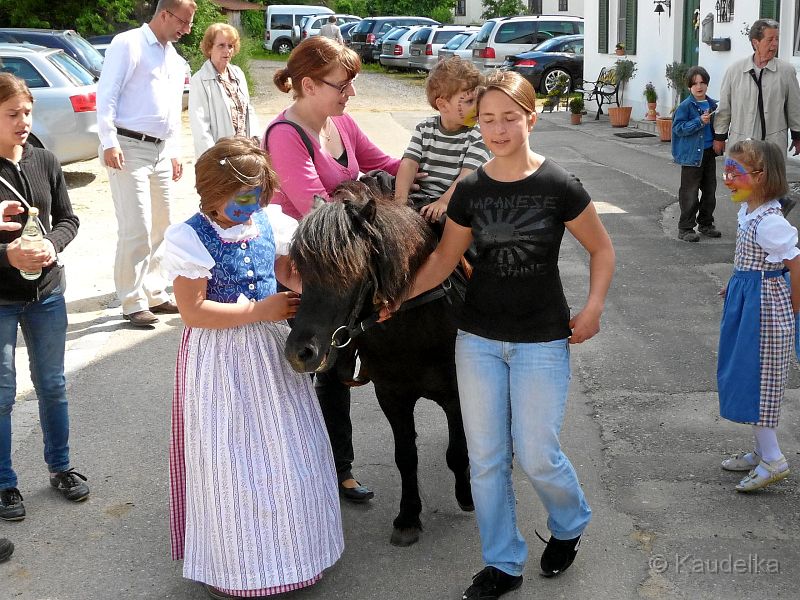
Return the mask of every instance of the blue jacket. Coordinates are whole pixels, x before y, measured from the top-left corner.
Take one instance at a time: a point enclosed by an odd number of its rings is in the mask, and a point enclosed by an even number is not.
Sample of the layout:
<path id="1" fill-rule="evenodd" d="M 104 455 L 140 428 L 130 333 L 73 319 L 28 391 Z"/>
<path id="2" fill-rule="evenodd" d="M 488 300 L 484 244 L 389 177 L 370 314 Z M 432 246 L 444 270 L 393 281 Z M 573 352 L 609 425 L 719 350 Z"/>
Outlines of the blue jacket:
<path id="1" fill-rule="evenodd" d="M 704 126 L 700 118 L 701 111 L 696 100 L 690 95 L 678 106 L 673 116 L 671 143 L 672 154 L 675 162 L 681 165 L 697 167 L 701 165 L 704 149 L 704 135 L 703 130 Z M 718 102 L 707 95 L 706 99 L 712 111 L 716 110 Z M 714 115 L 712 115 L 710 124 L 713 134 L 713 123 Z"/>

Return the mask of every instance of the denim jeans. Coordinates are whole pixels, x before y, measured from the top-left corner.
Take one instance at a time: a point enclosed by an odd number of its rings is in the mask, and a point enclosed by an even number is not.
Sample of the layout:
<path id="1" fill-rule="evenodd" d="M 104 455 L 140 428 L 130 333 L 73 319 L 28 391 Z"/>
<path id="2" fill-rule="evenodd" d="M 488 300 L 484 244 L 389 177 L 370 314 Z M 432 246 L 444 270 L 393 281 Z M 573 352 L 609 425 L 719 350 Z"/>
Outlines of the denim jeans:
<path id="1" fill-rule="evenodd" d="M 54 294 L 35 302 L 0 305 L 0 490 L 17 486 L 17 478 L 11 463 L 11 416 L 16 394 L 16 374 L 14 361 L 17 338 L 17 326 L 21 327 L 29 355 L 31 376 L 38 399 L 40 423 L 44 441 L 44 459 L 51 473 L 69 469 L 69 427 L 64 364 L 67 318 L 65 300 L 59 289 Z"/>
<path id="2" fill-rule="evenodd" d="M 515 343 L 492 340 L 459 330 L 456 343 L 456 360 L 459 392 L 470 461 L 471 483 L 485 566 L 493 566 L 515 577 L 522 574 L 527 556 L 527 545 L 517 526 L 511 462 L 514 458 L 527 476 L 548 513 L 548 528 L 556 539 L 571 539 L 581 534 L 590 521 L 591 511 L 586 502 L 573 466 L 561 450 L 559 436 L 564 416 L 570 373 L 568 343 L 565 339 L 541 343 Z"/>

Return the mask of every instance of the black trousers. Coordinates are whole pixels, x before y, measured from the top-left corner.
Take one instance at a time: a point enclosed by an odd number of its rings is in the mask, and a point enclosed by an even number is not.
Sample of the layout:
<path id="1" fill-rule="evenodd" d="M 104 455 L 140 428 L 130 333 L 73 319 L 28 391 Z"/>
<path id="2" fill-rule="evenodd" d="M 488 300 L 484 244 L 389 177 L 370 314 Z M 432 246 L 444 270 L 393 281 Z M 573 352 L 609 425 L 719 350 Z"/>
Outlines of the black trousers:
<path id="1" fill-rule="evenodd" d="M 713 213 L 716 205 L 715 191 L 717 186 L 715 155 L 712 147 L 704 150 L 700 167 L 682 166 L 681 173 L 681 182 L 678 196 L 680 209 L 680 217 L 678 227 L 679 231 L 693 230 L 697 224 L 701 227 L 709 227 L 714 225 Z"/>
<path id="2" fill-rule="evenodd" d="M 342 383 L 339 379 L 335 367 L 329 371 L 316 374 L 314 385 L 329 436 L 339 483 L 352 477 L 352 463 L 354 459 L 354 453 L 352 439 L 352 424 L 350 416 L 350 388 Z"/>

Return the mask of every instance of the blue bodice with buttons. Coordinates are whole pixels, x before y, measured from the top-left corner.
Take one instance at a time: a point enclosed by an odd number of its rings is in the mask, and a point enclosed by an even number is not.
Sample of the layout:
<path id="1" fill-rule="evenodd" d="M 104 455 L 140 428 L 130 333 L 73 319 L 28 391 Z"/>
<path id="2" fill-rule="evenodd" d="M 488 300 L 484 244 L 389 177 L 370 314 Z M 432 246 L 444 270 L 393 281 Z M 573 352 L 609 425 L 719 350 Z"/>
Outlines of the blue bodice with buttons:
<path id="1" fill-rule="evenodd" d="M 275 244 L 272 230 L 267 215 L 262 211 L 257 211 L 252 217 L 259 231 L 255 237 L 235 242 L 229 242 L 221 239 L 207 218 L 198 213 L 185 222 L 197 233 L 200 240 L 216 263 L 210 270 L 212 276 L 207 285 L 206 297 L 210 300 L 223 303 L 236 303 L 241 294 L 253 301 L 261 300 L 276 293 L 276 280 L 274 272 Z"/>

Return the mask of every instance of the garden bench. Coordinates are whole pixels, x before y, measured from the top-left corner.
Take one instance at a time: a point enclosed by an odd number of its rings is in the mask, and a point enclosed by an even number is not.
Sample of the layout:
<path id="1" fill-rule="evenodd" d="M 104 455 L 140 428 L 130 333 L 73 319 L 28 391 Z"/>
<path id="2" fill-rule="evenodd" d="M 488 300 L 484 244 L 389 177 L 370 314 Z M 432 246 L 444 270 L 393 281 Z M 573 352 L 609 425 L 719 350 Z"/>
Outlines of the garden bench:
<path id="1" fill-rule="evenodd" d="M 598 109 L 594 120 L 599 120 L 599 115 L 603 113 L 602 106 L 615 104 L 620 107 L 619 95 L 620 83 L 616 77 L 616 72 L 614 68 L 607 68 L 603 67 L 600 72 L 596 81 L 584 81 L 582 89 L 575 89 L 576 92 L 583 94 L 585 101 L 596 101 Z"/>

